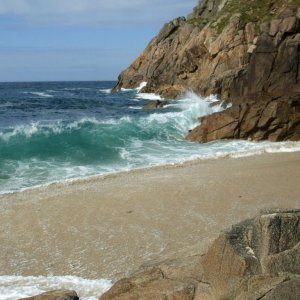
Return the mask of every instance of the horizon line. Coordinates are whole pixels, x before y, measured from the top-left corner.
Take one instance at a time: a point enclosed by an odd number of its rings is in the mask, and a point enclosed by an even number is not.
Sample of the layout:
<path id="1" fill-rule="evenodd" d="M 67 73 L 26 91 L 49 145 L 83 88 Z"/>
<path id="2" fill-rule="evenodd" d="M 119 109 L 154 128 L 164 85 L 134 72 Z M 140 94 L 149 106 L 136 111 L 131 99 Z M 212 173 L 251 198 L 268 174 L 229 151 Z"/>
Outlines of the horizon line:
<path id="1" fill-rule="evenodd" d="M 3 83 L 38 83 L 55 82 L 115 82 L 118 80 L 114 79 L 115 80 L 109 79 L 101 80 L 97 80 L 93 79 L 95 80 L 30 80 L 26 81 L 22 80 L 8 81 L 1 81 L 0 79 L 0 84 Z"/>

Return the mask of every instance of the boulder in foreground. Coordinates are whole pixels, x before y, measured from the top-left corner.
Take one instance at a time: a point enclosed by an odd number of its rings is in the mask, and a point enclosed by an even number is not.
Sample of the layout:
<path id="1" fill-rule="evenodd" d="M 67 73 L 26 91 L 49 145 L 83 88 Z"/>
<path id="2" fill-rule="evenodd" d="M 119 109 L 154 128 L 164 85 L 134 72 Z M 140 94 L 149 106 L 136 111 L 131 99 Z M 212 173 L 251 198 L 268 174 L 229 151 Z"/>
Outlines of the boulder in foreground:
<path id="1" fill-rule="evenodd" d="M 61 289 L 62 290 L 56 290 L 47 292 L 36 296 L 19 299 L 20 300 L 79 300 L 79 298 L 76 292 L 74 291 L 65 290 Z"/>
<path id="2" fill-rule="evenodd" d="M 289 211 L 273 211 L 261 213 L 258 217 L 245 221 L 233 226 L 230 230 L 223 232 L 212 244 L 205 255 L 200 255 L 167 261 L 142 267 L 140 271 L 127 278 L 120 280 L 107 292 L 100 297 L 101 300 L 150 299 L 205 300 L 230 299 L 243 300 L 300 299 L 300 210 L 291 210 Z"/>

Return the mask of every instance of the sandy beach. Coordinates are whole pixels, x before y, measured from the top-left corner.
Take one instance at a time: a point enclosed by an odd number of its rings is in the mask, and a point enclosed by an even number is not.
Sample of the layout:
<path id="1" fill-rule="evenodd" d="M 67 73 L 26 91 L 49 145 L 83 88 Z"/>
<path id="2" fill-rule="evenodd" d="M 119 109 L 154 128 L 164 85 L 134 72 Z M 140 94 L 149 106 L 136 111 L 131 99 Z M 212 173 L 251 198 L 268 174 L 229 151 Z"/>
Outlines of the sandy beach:
<path id="1" fill-rule="evenodd" d="M 106 278 L 115 280 L 131 272 L 147 261 L 158 260 L 204 252 L 209 242 L 217 236 L 219 232 L 232 224 L 251 216 L 265 208 L 300 208 L 300 152 L 294 153 L 268 154 L 235 159 L 229 158 L 188 162 L 182 165 L 155 167 L 61 184 L 53 184 L 49 186 L 0 196 L 0 275 L 73 275 L 89 278 Z"/>

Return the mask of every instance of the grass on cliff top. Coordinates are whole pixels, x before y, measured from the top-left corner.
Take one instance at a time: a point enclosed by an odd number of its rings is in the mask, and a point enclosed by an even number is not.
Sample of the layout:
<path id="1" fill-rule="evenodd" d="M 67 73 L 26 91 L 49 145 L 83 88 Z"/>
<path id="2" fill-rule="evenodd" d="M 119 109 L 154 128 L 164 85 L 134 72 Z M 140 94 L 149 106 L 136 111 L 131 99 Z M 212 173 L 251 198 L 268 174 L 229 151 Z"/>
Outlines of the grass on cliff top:
<path id="1" fill-rule="evenodd" d="M 209 21 L 210 20 L 200 17 L 195 17 L 190 19 L 189 20 L 188 18 L 187 23 L 197 26 L 205 26 Z"/>
<path id="2" fill-rule="evenodd" d="M 223 8 L 216 16 L 212 21 L 215 25 L 219 33 L 229 24 L 230 20 L 234 15 L 238 15 L 240 18 L 240 28 L 244 28 L 245 25 L 250 22 L 256 23 L 258 25 L 264 22 L 268 21 L 273 17 L 275 17 L 282 8 L 290 4 L 296 5 L 300 7 L 300 0 L 228 0 Z M 197 18 L 195 18 L 191 21 L 195 24 L 197 24 Z M 198 23 L 203 24 L 203 19 L 199 18 Z"/>

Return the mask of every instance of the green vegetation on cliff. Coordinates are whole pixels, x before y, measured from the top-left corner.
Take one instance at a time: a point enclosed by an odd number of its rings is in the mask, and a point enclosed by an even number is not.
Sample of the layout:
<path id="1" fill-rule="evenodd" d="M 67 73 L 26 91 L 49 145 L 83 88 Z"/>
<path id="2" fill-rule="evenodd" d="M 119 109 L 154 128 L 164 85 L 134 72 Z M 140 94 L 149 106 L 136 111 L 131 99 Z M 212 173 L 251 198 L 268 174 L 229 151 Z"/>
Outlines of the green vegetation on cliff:
<path id="1" fill-rule="evenodd" d="M 199 5 L 195 10 L 194 16 L 187 21 L 190 23 L 196 25 L 204 25 L 209 22 L 221 32 L 229 23 L 231 18 L 235 16 L 239 17 L 240 23 L 240 28 L 244 28 L 245 25 L 250 22 L 256 23 L 258 25 L 264 22 L 268 21 L 272 18 L 276 17 L 283 7 L 285 7 L 290 4 L 300 6 L 300 0 L 227 0 L 219 1 L 207 0 L 202 0 Z M 220 3 L 218 12 L 213 13 L 210 12 L 209 7 L 211 2 L 216 2 Z M 207 11 L 211 13 L 208 14 Z"/>

